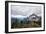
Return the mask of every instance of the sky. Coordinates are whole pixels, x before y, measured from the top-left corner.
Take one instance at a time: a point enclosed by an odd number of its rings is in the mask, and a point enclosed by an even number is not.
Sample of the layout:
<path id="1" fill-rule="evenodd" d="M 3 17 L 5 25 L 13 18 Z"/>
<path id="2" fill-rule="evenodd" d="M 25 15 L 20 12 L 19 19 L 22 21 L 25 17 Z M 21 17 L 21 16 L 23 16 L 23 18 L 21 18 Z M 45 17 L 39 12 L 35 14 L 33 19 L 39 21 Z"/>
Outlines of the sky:
<path id="1" fill-rule="evenodd" d="M 41 10 L 41 6 L 35 6 L 23 5 L 11 5 L 11 15 L 21 15 L 28 16 L 34 13 L 35 14 L 39 16 L 41 16 L 41 12 L 42 14 Z"/>

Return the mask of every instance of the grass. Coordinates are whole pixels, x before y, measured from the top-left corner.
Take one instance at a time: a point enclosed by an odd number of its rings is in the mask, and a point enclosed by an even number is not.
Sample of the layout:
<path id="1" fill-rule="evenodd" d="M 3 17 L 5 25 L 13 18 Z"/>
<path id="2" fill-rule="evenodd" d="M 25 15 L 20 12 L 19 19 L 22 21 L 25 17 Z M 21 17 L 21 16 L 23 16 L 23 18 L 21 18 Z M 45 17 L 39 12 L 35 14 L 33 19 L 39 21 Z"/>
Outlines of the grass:
<path id="1" fill-rule="evenodd" d="M 37 21 L 39 22 L 32 21 L 31 23 L 25 24 L 18 24 L 12 23 L 11 28 L 32 28 L 37 27 L 41 27 L 41 22 Z"/>

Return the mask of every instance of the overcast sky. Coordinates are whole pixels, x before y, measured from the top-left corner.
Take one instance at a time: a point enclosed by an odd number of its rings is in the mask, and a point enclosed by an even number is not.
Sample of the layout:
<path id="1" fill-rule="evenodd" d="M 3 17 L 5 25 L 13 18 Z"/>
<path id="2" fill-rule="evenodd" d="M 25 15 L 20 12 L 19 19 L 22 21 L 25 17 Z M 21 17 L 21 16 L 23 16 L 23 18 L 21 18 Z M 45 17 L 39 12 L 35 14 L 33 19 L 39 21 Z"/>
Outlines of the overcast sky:
<path id="1" fill-rule="evenodd" d="M 41 6 L 33 6 L 21 5 L 11 5 L 11 14 L 14 15 L 23 15 L 27 16 L 33 14 L 33 13 L 37 15 L 40 15 L 41 17 Z"/>

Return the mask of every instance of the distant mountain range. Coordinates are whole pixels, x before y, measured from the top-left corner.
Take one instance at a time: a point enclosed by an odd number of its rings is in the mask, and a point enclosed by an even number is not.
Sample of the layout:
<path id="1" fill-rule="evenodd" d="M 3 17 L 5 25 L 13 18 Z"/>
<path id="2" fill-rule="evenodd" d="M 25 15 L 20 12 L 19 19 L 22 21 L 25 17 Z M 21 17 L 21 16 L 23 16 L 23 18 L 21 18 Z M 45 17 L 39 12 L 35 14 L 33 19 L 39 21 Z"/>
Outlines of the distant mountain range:
<path id="1" fill-rule="evenodd" d="M 26 22 L 25 21 L 31 20 L 30 21 L 35 18 L 35 20 L 40 18 L 40 17 L 34 14 L 30 15 L 28 18 L 28 16 L 16 15 L 17 16 L 12 15 L 11 18 L 11 22 L 16 22 L 14 21 L 18 20 L 18 22 L 22 21 Z M 32 18 L 32 16 L 33 16 L 33 17 Z M 31 19 L 30 20 L 30 18 L 31 18 Z"/>
<path id="2" fill-rule="evenodd" d="M 14 22 L 17 20 L 20 22 L 21 21 L 26 21 L 27 20 L 27 16 L 17 15 L 16 16 L 12 15 L 11 17 L 11 21 Z"/>

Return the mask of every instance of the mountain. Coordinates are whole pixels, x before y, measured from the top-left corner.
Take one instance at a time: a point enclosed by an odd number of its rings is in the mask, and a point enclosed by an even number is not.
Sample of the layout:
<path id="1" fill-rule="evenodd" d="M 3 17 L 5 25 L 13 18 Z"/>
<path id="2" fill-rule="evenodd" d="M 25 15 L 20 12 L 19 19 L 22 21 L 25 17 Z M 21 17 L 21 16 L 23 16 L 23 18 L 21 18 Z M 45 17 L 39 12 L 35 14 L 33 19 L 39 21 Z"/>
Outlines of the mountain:
<path id="1" fill-rule="evenodd" d="M 22 20 L 23 22 L 27 21 L 27 16 L 17 15 L 16 16 L 12 15 L 11 18 L 11 22 L 15 22 L 16 21 L 20 23 Z"/>
<path id="2" fill-rule="evenodd" d="M 17 23 L 15 22 L 19 23 L 24 22 L 22 23 L 27 23 L 29 21 L 37 21 L 42 18 L 34 14 L 30 15 L 29 17 L 21 15 L 12 15 L 11 18 L 11 22 L 14 23 L 12 22 Z"/>
<path id="3" fill-rule="evenodd" d="M 42 17 L 35 15 L 37 14 L 33 14 L 28 17 L 30 21 L 37 21 Z"/>

